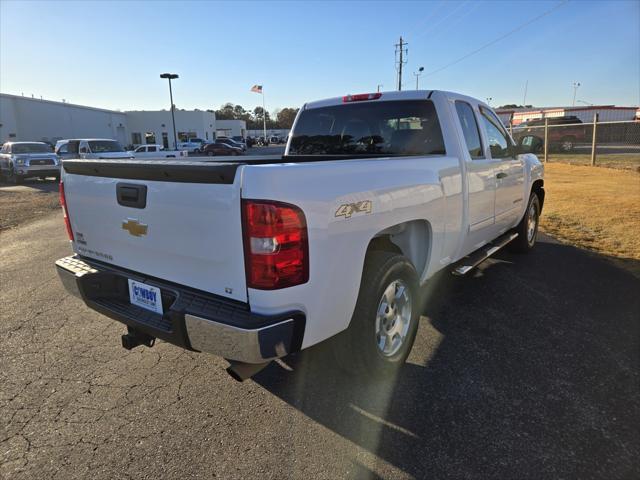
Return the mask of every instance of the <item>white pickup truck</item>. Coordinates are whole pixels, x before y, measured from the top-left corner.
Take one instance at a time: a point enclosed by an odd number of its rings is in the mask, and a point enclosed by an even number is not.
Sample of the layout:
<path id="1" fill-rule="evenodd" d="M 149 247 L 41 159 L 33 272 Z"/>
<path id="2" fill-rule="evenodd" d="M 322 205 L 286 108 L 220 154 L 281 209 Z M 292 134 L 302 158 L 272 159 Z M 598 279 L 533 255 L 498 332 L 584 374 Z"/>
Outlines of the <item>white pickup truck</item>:
<path id="1" fill-rule="evenodd" d="M 152 345 L 156 337 L 188 349 L 216 354 L 232 361 L 228 371 L 235 379 L 246 379 L 272 360 L 331 338 L 338 362 L 355 373 L 376 375 L 390 373 L 403 364 L 412 347 L 422 306 L 422 287 L 442 268 L 463 275 L 505 244 L 524 253 L 534 246 L 544 198 L 543 166 L 534 155 L 515 144 L 491 108 L 477 99 L 442 91 L 410 91 L 352 95 L 309 103 L 300 108 L 283 157 L 217 158 L 215 162 L 74 160 L 64 161 L 60 188 L 66 226 L 75 254 L 55 262 L 64 285 L 93 309 L 127 325 L 122 346 Z"/>
<path id="2" fill-rule="evenodd" d="M 166 150 L 163 145 L 153 144 L 148 144 L 146 145 L 141 145 L 130 152 L 136 159 L 141 158 L 187 158 L 189 153 L 185 150 Z"/>

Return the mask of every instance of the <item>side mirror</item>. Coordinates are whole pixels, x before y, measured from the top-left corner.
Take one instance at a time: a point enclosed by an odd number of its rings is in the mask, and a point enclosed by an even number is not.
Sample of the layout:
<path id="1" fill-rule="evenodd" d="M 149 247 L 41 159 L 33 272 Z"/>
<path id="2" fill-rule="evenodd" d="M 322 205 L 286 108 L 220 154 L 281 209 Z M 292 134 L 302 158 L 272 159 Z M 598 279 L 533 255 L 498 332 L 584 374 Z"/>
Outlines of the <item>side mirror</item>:
<path id="1" fill-rule="evenodd" d="M 516 147 L 518 151 L 514 154 L 536 153 L 540 153 L 543 149 L 543 140 L 535 136 L 531 135 L 527 135 L 520 138 L 519 143 Z"/>

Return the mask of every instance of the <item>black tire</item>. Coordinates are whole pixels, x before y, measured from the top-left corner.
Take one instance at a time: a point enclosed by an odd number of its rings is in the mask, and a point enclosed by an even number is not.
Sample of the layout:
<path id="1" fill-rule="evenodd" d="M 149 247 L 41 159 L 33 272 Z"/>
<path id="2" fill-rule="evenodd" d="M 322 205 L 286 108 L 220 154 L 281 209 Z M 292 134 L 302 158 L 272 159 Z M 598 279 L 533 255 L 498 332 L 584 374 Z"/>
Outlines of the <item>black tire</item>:
<path id="1" fill-rule="evenodd" d="M 210 156 L 214 156 L 214 152 L 210 150 L 208 152 L 207 150 L 207 155 Z"/>
<path id="2" fill-rule="evenodd" d="M 540 212 L 540 201 L 536 193 L 532 191 L 525 212 L 521 221 L 515 229 L 515 231 L 518 235 L 509 245 L 509 249 L 514 252 L 521 253 L 527 253 L 534 248 L 536 242 L 539 224 Z M 535 216 L 532 236 L 529 235 L 529 219 L 534 211 Z"/>
<path id="3" fill-rule="evenodd" d="M 339 367 L 354 375 L 376 378 L 394 376 L 404 363 L 410 352 L 414 342 L 420 316 L 422 304 L 420 297 L 418 274 L 407 258 L 396 253 L 385 251 L 371 251 L 366 257 L 357 303 L 349 327 L 333 339 L 334 357 Z M 409 295 L 411 310 L 407 316 L 409 320 L 406 334 L 397 351 L 390 350 L 386 356 L 378 344 L 380 340 L 376 331 L 376 326 L 379 308 L 384 309 L 383 295 L 397 280 L 401 281 Z M 399 302 L 400 296 L 393 299 Z"/>
<path id="4" fill-rule="evenodd" d="M 195 150 L 194 148 L 194 152 L 195 154 L 199 154 L 201 153 L 200 149 L 196 148 Z"/>
<path id="5" fill-rule="evenodd" d="M 12 164 L 9 169 L 9 173 L 7 176 L 7 181 L 14 184 L 14 185 L 18 185 L 23 183 L 23 177 L 17 175 L 13 166 Z"/>
<path id="6" fill-rule="evenodd" d="M 575 147 L 575 137 L 569 136 L 567 136 L 562 138 L 557 146 L 558 150 L 563 153 L 568 153 L 573 151 Z"/>

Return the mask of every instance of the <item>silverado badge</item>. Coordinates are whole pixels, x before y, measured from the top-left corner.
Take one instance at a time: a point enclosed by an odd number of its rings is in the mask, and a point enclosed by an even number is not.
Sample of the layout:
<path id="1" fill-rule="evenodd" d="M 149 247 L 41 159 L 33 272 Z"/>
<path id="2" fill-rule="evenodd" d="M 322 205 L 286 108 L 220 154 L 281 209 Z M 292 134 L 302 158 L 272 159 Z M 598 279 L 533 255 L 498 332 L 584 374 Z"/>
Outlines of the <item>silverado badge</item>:
<path id="1" fill-rule="evenodd" d="M 335 213 L 335 217 L 345 216 L 345 218 L 349 218 L 355 213 L 361 212 L 368 213 L 372 212 L 372 200 L 365 200 L 359 202 L 347 204 L 342 204 Z"/>
<path id="2" fill-rule="evenodd" d="M 137 237 L 142 236 L 147 234 L 148 225 L 140 223 L 137 219 L 127 219 L 127 221 L 122 223 L 122 229 L 126 230 L 132 235 Z"/>

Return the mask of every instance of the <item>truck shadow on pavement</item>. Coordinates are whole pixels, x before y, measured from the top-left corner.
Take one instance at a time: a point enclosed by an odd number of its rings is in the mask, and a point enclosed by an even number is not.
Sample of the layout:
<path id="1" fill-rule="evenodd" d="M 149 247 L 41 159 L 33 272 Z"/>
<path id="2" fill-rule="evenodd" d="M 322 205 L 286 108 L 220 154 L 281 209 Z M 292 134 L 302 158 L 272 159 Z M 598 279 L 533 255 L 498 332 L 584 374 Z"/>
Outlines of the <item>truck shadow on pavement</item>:
<path id="1" fill-rule="evenodd" d="M 427 303 L 413 353 L 398 377 L 384 382 L 368 382 L 348 376 L 329 364 L 328 348 L 321 346 L 285 360 L 290 372 L 274 363 L 254 378 L 256 382 L 314 420 L 414 478 L 640 478 L 640 380 L 640 280 L 597 255 L 544 238 L 529 256 L 504 253 L 487 262 L 469 279 L 440 274 L 427 291 Z M 360 478 L 379 478 L 368 468 L 358 464 L 354 476 Z"/>

